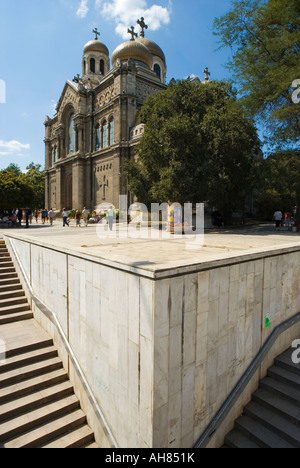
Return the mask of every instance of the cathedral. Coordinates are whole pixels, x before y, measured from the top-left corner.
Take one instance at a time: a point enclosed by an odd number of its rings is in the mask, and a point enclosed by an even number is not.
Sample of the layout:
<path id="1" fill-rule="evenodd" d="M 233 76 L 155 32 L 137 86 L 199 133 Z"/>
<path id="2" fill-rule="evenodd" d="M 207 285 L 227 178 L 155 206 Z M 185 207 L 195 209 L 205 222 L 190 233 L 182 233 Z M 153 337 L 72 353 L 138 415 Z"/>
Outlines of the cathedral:
<path id="1" fill-rule="evenodd" d="M 138 120 L 137 111 L 141 109 L 147 97 L 166 88 L 166 58 L 160 47 L 154 42 L 145 37 L 146 25 L 143 18 L 137 22 L 141 29 L 139 37 L 134 27 L 128 29 L 131 39 L 119 45 L 111 55 L 107 47 L 99 39 L 100 32 L 94 28 L 95 38 L 84 46 L 82 61 L 82 78 L 79 74 L 71 81 L 67 81 L 56 108 L 56 113 L 52 119 L 47 116 L 45 123 L 45 165 L 46 195 L 45 206 L 56 210 L 69 209 L 82 209 L 83 205 L 92 210 L 100 204 L 110 203 L 119 208 L 119 195 L 128 195 L 126 178 L 122 174 L 123 161 L 135 158 L 135 147 L 144 132 L 143 124 Z"/>

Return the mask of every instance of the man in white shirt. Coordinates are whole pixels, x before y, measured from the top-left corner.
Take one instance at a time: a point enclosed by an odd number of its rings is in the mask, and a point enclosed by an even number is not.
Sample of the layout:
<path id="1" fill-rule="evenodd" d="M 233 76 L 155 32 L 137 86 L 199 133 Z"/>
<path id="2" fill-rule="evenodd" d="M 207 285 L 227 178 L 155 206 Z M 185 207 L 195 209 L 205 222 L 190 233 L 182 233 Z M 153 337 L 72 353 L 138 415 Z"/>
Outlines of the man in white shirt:
<path id="1" fill-rule="evenodd" d="M 85 208 L 87 207 L 84 207 L 82 213 L 83 218 L 86 228 L 88 225 L 88 219 L 89 211 Z"/>
<path id="2" fill-rule="evenodd" d="M 279 231 L 281 223 L 283 216 L 281 211 L 280 210 L 276 210 L 273 216 L 273 220 L 274 219 L 276 226 L 276 230 Z"/>
<path id="3" fill-rule="evenodd" d="M 66 224 L 69 228 L 68 219 L 68 211 L 64 208 L 62 213 L 63 219 L 63 226 L 64 228 Z"/>

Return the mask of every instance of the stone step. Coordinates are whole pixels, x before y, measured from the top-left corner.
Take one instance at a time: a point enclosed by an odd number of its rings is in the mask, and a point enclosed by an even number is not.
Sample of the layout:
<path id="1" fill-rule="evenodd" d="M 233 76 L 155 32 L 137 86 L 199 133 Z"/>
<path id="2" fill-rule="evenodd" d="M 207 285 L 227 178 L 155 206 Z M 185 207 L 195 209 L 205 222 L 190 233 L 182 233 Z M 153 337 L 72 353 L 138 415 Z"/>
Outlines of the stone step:
<path id="1" fill-rule="evenodd" d="M 15 267 L 13 266 L 2 266 L 0 263 L 0 275 L 3 275 L 9 273 L 15 273 Z"/>
<path id="2" fill-rule="evenodd" d="M 14 347 L 10 347 L 7 351 L 6 353 L 6 357 L 9 358 L 20 356 L 26 354 L 24 353 L 28 353 L 46 348 L 53 346 L 53 340 L 49 337 L 43 337 L 45 338 L 38 337 L 38 339 L 34 339 L 34 336 L 29 343 L 23 344 L 20 346 L 15 345 Z M 0 368 L 1 370 L 1 365 Z"/>
<path id="3" fill-rule="evenodd" d="M 19 367 L 0 375 L 0 387 L 3 388 L 7 386 L 11 386 L 28 379 L 48 373 L 52 371 L 57 370 L 62 368 L 62 361 L 58 357 L 54 357 L 43 361 L 29 364 L 23 367 Z"/>
<path id="4" fill-rule="evenodd" d="M 18 298 L 18 300 L 14 300 L 10 305 L 9 300 L 4 301 L 6 305 L 0 306 L 0 316 L 1 318 L 6 315 L 13 314 L 11 313 L 23 312 L 31 309 L 27 301 L 27 300 L 26 296 L 25 298 Z"/>
<path id="5" fill-rule="evenodd" d="M 58 438 L 42 446 L 42 448 L 55 448 L 59 449 L 66 448 L 78 448 L 85 447 L 87 443 L 90 448 L 99 448 L 94 441 L 94 436 L 93 432 L 87 424 L 81 427 Z"/>
<path id="6" fill-rule="evenodd" d="M 70 396 L 74 393 L 73 388 L 69 380 L 63 382 L 44 389 L 40 389 L 35 392 L 29 394 L 1 405 L 1 409 L 0 420 L 2 422 L 26 413 L 50 403 Z"/>
<path id="7" fill-rule="evenodd" d="M 293 423 L 300 426 L 300 417 L 299 404 L 294 403 L 284 399 L 285 398 L 281 397 L 262 388 L 259 388 L 253 395 L 253 400 L 263 406 L 270 409 L 274 412 L 287 418 Z"/>
<path id="8" fill-rule="evenodd" d="M 246 406 L 243 413 L 256 421 L 258 421 L 265 427 L 292 445 L 293 447 L 298 448 L 300 447 L 300 433 L 299 426 L 295 425 L 286 418 L 275 413 L 271 410 L 252 401 Z"/>
<path id="9" fill-rule="evenodd" d="M 99 447 L 96 442 L 92 442 L 92 443 L 85 444 L 82 448 L 89 449 L 99 449 Z"/>
<path id="10" fill-rule="evenodd" d="M 275 365 L 290 371 L 299 375 L 300 375 L 300 365 L 298 364 L 293 363 L 292 358 L 292 353 L 296 350 L 294 349 L 287 351 L 277 358 L 275 360 Z"/>
<path id="11" fill-rule="evenodd" d="M 4 325 L 20 321 L 33 319 L 33 314 L 28 308 L 28 311 L 21 312 L 15 313 L 6 314 L 5 316 L 0 316 L 0 325 Z"/>
<path id="12" fill-rule="evenodd" d="M 15 278 L 18 278 L 18 276 L 16 272 L 15 271 L 13 272 L 1 272 L 0 270 L 0 283 L 2 279 L 3 280 Z"/>
<path id="13" fill-rule="evenodd" d="M 243 434 L 235 429 L 228 434 L 225 439 L 225 443 L 227 448 L 236 448 L 240 449 L 245 448 L 251 449 L 252 448 L 256 448 L 256 449 L 260 448 L 259 445 Z"/>
<path id="14" fill-rule="evenodd" d="M 21 284 L 19 279 L 16 273 L 15 276 L 11 278 L 5 279 L 7 278 L 1 279 L 0 280 L 0 287 L 3 287 L 9 285 L 13 285 L 17 284 L 19 285 Z"/>
<path id="15" fill-rule="evenodd" d="M 83 410 L 78 410 L 63 416 L 42 426 L 27 432 L 18 437 L 14 438 L 7 442 L 0 444 L 3 448 L 37 448 L 45 444 L 67 432 L 71 431 L 85 424 L 86 422 L 86 417 L 82 411 Z"/>
<path id="16" fill-rule="evenodd" d="M 80 409 L 79 401 L 75 395 L 72 395 L 68 397 L 45 405 L 41 407 L 30 411 L 25 414 L 18 416 L 0 424 L 0 442 L 14 438 L 21 434 L 32 430 L 44 424 L 54 420 L 74 411 Z"/>
<path id="17" fill-rule="evenodd" d="M 57 351 L 55 347 L 51 344 L 50 346 L 42 347 L 32 350 L 24 352 L 20 355 L 20 353 L 16 355 L 10 355 L 10 357 L 6 356 L 5 362 L 0 366 L 0 378 L 3 373 L 11 371 L 15 369 L 20 369 L 24 367 L 37 362 L 41 362 L 45 360 L 50 359 L 57 357 Z"/>
<path id="18" fill-rule="evenodd" d="M 0 291 L 0 304 L 2 300 L 15 298 L 20 297 L 25 297 L 25 294 L 21 287 L 18 287 L 20 288 L 12 291 L 8 291 L 7 289 L 7 287 L 5 292 L 1 291 L 1 288 Z"/>
<path id="19" fill-rule="evenodd" d="M 6 258 L 4 259 L 2 258 L 0 262 L 0 272 L 2 269 L 9 268 L 14 268 L 14 264 L 13 263 L 10 259 Z"/>
<path id="20" fill-rule="evenodd" d="M 0 285 L 0 294 L 3 293 L 7 292 L 23 290 L 21 283 L 18 283 L 20 282 L 14 284 Z"/>
<path id="21" fill-rule="evenodd" d="M 2 404 L 24 396 L 36 391 L 40 389 L 46 388 L 68 380 L 68 376 L 64 369 L 59 369 L 33 378 L 22 382 L 15 385 L 4 387 L 6 388 L 0 388 L 0 404 Z"/>
<path id="22" fill-rule="evenodd" d="M 300 391 L 295 388 L 292 388 L 288 385 L 284 383 L 270 377 L 267 377 L 261 381 L 261 387 L 292 402 L 297 404 L 300 405 Z"/>
<path id="23" fill-rule="evenodd" d="M 236 428 L 244 435 L 249 438 L 262 448 L 294 448 L 294 446 L 283 439 L 279 436 L 268 429 L 262 424 L 258 421 L 251 418 L 246 415 L 242 415 L 236 422 Z"/>
<path id="24" fill-rule="evenodd" d="M 3 263 L 8 262 L 6 261 L 11 261 L 11 258 L 9 253 L 7 252 L 5 252 L 1 253 L 0 251 L 0 264 Z"/>
<path id="25" fill-rule="evenodd" d="M 287 384 L 299 390 L 300 392 L 300 374 L 298 374 L 287 369 L 279 366 L 272 366 L 268 371 L 268 376 L 269 376 L 274 379 Z"/>

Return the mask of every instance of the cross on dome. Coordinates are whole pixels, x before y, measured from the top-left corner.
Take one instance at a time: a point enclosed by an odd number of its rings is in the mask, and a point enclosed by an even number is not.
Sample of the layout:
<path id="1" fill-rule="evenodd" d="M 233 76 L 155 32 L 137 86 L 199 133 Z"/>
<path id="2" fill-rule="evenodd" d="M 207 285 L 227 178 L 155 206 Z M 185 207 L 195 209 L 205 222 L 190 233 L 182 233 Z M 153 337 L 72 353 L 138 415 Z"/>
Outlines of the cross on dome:
<path id="1" fill-rule="evenodd" d="M 147 29 L 148 29 L 148 24 L 147 26 L 144 20 L 144 17 L 143 17 L 139 20 L 137 20 L 137 24 L 139 24 L 141 28 L 141 30 L 140 37 L 144 38 L 145 37 L 145 33 L 144 30 Z"/>
<path id="2" fill-rule="evenodd" d="M 206 67 L 203 71 L 203 72 L 206 76 L 205 79 L 205 81 L 209 81 L 209 77 L 211 74 L 208 69 L 208 67 Z"/>
<path id="3" fill-rule="evenodd" d="M 135 28 L 132 25 L 130 29 L 128 29 L 128 34 L 131 34 L 132 38 L 131 37 L 131 41 L 134 41 L 136 36 L 137 38 L 138 36 L 138 34 L 134 32 Z"/>
<path id="4" fill-rule="evenodd" d="M 92 31 L 95 35 L 95 40 L 98 40 L 98 36 L 100 36 L 100 31 L 99 33 L 97 28 L 96 28 Z"/>

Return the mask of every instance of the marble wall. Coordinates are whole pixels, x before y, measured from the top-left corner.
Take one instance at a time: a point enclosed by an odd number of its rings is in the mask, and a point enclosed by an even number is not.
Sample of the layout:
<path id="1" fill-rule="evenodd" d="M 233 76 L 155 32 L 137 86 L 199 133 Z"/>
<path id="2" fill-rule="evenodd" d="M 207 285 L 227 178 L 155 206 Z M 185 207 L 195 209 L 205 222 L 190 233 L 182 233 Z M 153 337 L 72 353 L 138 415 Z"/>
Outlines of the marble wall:
<path id="1" fill-rule="evenodd" d="M 218 267 L 217 261 L 205 270 L 205 264 L 199 265 L 198 271 L 192 273 L 178 274 L 178 270 L 170 270 L 164 279 L 131 272 L 112 262 L 108 265 L 100 259 L 94 259 L 11 237 L 10 242 L 18 256 L 35 296 L 54 314 L 103 414 L 105 420 L 119 447 L 164 447 L 176 448 L 193 446 L 275 327 L 300 311 L 300 251 L 271 256 L 270 252 L 265 256 L 240 263 L 238 258 L 228 259 L 226 266 Z M 278 340 L 275 352 L 279 354 L 291 345 L 293 339 L 300 336 L 300 330 L 297 326 Z M 36 316 L 45 328 L 51 329 L 36 309 Z M 270 326 L 265 328 L 265 316 L 270 320 Z M 275 357 L 269 355 L 268 364 Z M 109 436 L 104 444 L 110 445 Z M 221 443 L 222 435 L 215 444 Z"/>
<path id="2" fill-rule="evenodd" d="M 192 447 L 198 439 L 239 380 L 275 327 L 300 311 L 300 252 L 240 263 L 237 258 L 234 264 L 160 281 L 155 284 L 154 329 L 154 409 L 153 426 L 155 447 Z M 300 336 L 299 325 L 279 339 L 273 351 L 276 356 L 292 345 L 293 339 Z M 244 396 L 243 405 L 251 394 L 263 374 L 274 358 L 271 353 L 253 384 L 250 393 Z M 269 327 L 265 328 L 265 316 L 271 321 Z M 215 444 L 222 444 L 222 433 Z M 240 414 L 242 407 L 240 405 L 236 417 Z"/>

